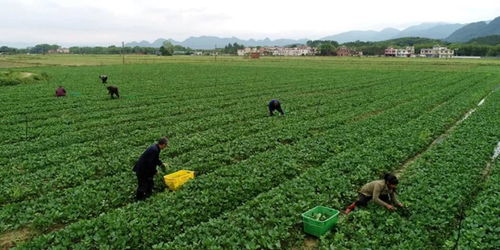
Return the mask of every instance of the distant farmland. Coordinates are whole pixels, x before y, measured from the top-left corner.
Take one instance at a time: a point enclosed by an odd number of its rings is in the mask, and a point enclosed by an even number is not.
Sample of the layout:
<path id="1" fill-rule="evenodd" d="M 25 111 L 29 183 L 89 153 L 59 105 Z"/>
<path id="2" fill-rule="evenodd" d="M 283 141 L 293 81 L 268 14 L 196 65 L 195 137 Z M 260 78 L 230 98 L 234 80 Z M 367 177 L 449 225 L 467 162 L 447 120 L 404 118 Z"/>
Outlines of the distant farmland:
<path id="1" fill-rule="evenodd" d="M 338 58 L 326 57 L 245 59 L 236 57 L 193 57 L 125 56 L 125 65 L 121 56 L 38 56 L 19 56 L 0 56 L 0 72 L 31 72 L 48 76 L 40 81 L 0 87 L 0 176 L 0 242 L 2 248 L 12 247 L 44 249 L 52 247 L 94 249 L 190 249 L 223 248 L 276 249 L 329 248 L 350 249 L 373 248 L 424 249 L 433 248 L 498 248 L 498 217 L 500 181 L 498 160 L 491 156 L 500 140 L 500 60 L 456 60 L 405 58 Z M 318 204 L 340 210 L 357 198 L 357 191 L 364 183 L 379 178 L 386 171 L 400 175 L 399 198 L 409 207 L 407 213 L 389 212 L 375 205 L 353 211 L 347 220 L 342 214 L 337 228 L 317 241 L 303 232 L 301 214 Z M 156 189 L 153 196 L 144 202 L 133 202 L 137 179 L 131 169 L 139 155 L 160 136 L 170 137 L 169 147 L 159 156 L 171 166 L 167 173 L 183 169 L 197 171 L 197 176 L 178 191 L 163 190 L 161 174 L 155 177 Z M 107 73 L 109 84 L 119 86 L 121 98 L 112 100 L 98 77 Z M 286 115 L 269 117 L 266 104 L 273 98 L 281 101 Z M 59 85 L 66 87 L 68 97 L 54 98 L 54 92 Z"/>

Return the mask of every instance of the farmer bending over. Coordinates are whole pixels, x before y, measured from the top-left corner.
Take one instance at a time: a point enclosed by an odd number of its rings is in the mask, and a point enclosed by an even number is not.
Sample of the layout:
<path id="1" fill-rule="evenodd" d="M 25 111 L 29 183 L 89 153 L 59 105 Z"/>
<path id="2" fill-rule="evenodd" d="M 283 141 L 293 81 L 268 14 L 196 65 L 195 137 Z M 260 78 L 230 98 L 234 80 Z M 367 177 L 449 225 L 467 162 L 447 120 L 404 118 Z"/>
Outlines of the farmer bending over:
<path id="1" fill-rule="evenodd" d="M 364 185 L 359 192 L 359 199 L 355 202 L 348 206 L 344 213 L 348 214 L 358 206 L 366 206 L 369 201 L 373 199 L 374 202 L 392 211 L 397 209 L 392 205 L 388 203 L 395 204 L 400 207 L 403 207 L 403 204 L 398 201 L 397 198 L 396 188 L 399 182 L 397 178 L 393 174 L 386 173 L 383 180 L 379 180 L 373 181 Z"/>
<path id="2" fill-rule="evenodd" d="M 136 200 L 143 200 L 151 196 L 154 185 L 153 177 L 157 172 L 156 166 L 160 166 L 165 167 L 165 164 L 159 159 L 160 151 L 167 147 L 168 141 L 167 137 L 162 137 L 164 138 L 159 139 L 157 143 L 150 146 L 145 151 L 140 157 L 132 170 L 136 172 L 136 174 L 138 181 L 138 186 L 136 194 Z"/>
<path id="3" fill-rule="evenodd" d="M 269 109 L 270 116 L 272 116 L 274 115 L 274 111 L 276 110 L 283 115 L 284 115 L 284 113 L 281 107 L 281 105 L 279 101 L 274 99 L 270 101 L 268 105 Z"/>
<path id="4" fill-rule="evenodd" d="M 55 93 L 56 97 L 61 97 L 66 96 L 66 90 L 61 86 L 60 86 L 56 89 Z"/>
<path id="5" fill-rule="evenodd" d="M 119 97 L 118 87 L 114 86 L 110 86 L 112 85 L 106 87 L 108 91 L 109 96 L 110 95 L 113 100 L 114 98 L 114 96 L 115 94 L 118 99 Z"/>
<path id="6" fill-rule="evenodd" d="M 107 83 L 108 76 L 106 75 L 100 75 L 99 77 L 104 85 L 104 83 Z"/>

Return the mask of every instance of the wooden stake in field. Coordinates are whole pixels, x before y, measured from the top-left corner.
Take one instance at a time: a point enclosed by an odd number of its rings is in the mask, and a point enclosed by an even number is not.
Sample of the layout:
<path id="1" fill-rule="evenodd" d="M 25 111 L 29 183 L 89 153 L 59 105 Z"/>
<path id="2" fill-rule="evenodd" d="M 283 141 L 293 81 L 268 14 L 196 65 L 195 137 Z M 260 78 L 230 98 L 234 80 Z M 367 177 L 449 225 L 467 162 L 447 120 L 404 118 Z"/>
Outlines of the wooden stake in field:
<path id="1" fill-rule="evenodd" d="M 217 47 L 215 43 L 214 48 L 214 55 L 215 71 L 214 69 L 215 73 L 215 87 L 217 87 L 218 78 L 217 65 Z"/>

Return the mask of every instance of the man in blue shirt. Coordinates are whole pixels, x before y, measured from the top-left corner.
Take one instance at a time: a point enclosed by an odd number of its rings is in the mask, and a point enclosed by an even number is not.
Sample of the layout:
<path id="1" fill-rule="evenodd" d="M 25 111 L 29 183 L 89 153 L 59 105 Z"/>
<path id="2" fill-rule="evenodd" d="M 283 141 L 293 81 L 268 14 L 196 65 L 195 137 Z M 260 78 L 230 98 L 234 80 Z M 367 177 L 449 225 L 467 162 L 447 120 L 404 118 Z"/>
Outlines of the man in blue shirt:
<path id="1" fill-rule="evenodd" d="M 138 180 L 138 186 L 136 196 L 136 200 L 143 200 L 151 196 L 154 185 L 153 177 L 157 172 L 156 166 L 160 166 L 165 167 L 165 164 L 161 161 L 159 157 L 160 151 L 167 147 L 168 141 L 167 137 L 162 137 L 164 138 L 159 139 L 157 143 L 150 146 L 145 151 L 140 157 L 133 169 L 136 173 Z"/>

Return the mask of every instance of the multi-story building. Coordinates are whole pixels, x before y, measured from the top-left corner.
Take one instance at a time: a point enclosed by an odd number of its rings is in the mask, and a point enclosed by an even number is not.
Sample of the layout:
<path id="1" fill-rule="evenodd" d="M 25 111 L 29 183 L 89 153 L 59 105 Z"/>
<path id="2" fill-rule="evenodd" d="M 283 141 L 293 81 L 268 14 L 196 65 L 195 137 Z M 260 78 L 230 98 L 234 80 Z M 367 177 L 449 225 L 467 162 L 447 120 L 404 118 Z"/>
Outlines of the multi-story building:
<path id="1" fill-rule="evenodd" d="M 385 56 L 398 57 L 410 57 L 414 55 L 415 53 L 414 47 L 412 46 L 408 46 L 408 47 L 401 49 L 394 48 L 390 47 L 386 49 L 385 50 L 384 54 Z"/>
<path id="2" fill-rule="evenodd" d="M 421 49 L 420 54 L 420 55 L 424 57 L 441 58 L 449 58 L 453 57 L 454 53 L 454 51 L 446 47 L 434 46 L 432 49 L 430 48 Z"/>
<path id="3" fill-rule="evenodd" d="M 248 55 L 248 54 L 257 52 L 257 48 L 252 48 L 248 47 L 243 49 L 238 49 L 237 52 L 238 56 L 241 56 Z"/>
<path id="4" fill-rule="evenodd" d="M 47 53 L 52 54 L 58 53 L 65 54 L 69 54 L 70 52 L 69 48 L 57 48 L 59 49 L 48 50 Z"/>
<path id="5" fill-rule="evenodd" d="M 398 49 L 390 47 L 386 49 L 385 48 L 384 55 L 387 56 L 392 57 L 396 57 L 397 51 Z"/>
<path id="6" fill-rule="evenodd" d="M 396 57 L 410 57 L 414 55 L 415 54 L 415 50 L 413 46 L 410 46 L 400 49 L 397 50 Z"/>
<path id="7" fill-rule="evenodd" d="M 240 56 L 248 55 L 252 53 L 258 53 L 261 55 L 285 56 L 310 56 L 315 55 L 316 51 L 315 49 L 307 46 L 302 46 L 291 48 L 273 46 L 275 47 L 262 47 L 258 49 L 256 48 L 249 48 L 239 49 L 236 53 Z"/>

